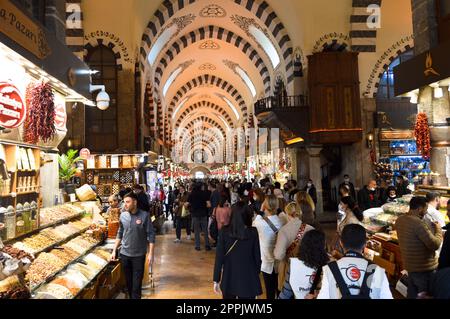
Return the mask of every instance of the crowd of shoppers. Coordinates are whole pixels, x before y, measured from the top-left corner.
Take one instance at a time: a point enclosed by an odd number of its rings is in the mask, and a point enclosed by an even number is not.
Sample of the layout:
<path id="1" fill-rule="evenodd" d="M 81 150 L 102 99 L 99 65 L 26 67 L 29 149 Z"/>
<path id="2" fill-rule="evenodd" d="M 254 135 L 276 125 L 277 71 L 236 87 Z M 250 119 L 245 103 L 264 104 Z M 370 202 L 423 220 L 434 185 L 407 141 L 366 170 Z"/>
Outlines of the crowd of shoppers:
<path id="1" fill-rule="evenodd" d="M 174 188 L 169 188 L 165 196 L 158 195 L 158 200 L 166 201 L 166 218 L 172 217 L 176 230 L 176 243 L 182 243 L 181 231 L 186 228 L 186 240 L 191 240 L 191 230 L 195 231 L 195 250 L 200 251 L 202 241 L 207 252 L 216 246 L 216 257 L 214 271 L 214 291 L 226 299 L 253 299 L 265 293 L 267 299 L 350 299 L 354 298 L 391 299 L 392 295 L 385 271 L 364 258 L 367 236 L 363 223 L 363 210 L 380 207 L 383 203 L 395 201 L 399 194 L 409 193 L 400 180 L 397 187 L 380 188 L 373 179 L 357 193 L 348 175 L 339 187 L 340 203 L 338 209 L 338 222 L 334 250 L 328 251 L 326 234 L 322 232 L 316 215 L 317 191 L 311 179 L 304 188 L 299 189 L 296 181 L 290 180 L 283 185 L 271 182 L 269 178 L 259 181 L 233 181 L 229 182 L 209 181 L 192 181 L 176 184 Z M 415 197 L 411 200 L 410 213 L 400 217 L 395 225 L 405 268 L 408 272 L 408 298 L 417 298 L 423 295 L 441 297 L 445 295 L 439 287 L 449 280 L 450 255 L 448 235 L 443 238 L 442 227 L 444 223 L 439 212 L 439 194 L 429 193 L 426 198 Z M 154 232 L 148 217 L 148 206 L 151 200 L 140 187 L 136 185 L 130 194 L 110 198 L 111 210 L 121 207 L 123 212 L 116 247 L 123 246 L 119 254 L 126 273 L 128 289 L 132 298 L 139 298 L 139 280 L 142 274 L 142 264 L 146 258 L 153 258 Z"/>

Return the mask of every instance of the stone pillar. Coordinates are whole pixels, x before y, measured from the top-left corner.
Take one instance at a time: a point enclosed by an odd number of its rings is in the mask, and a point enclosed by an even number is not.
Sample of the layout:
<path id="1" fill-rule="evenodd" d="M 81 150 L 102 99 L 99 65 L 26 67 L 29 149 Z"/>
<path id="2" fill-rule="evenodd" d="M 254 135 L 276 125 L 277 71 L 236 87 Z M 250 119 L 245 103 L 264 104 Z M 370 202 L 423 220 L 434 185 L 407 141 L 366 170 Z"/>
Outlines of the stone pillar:
<path id="1" fill-rule="evenodd" d="M 438 32 L 436 14 L 436 0 L 411 0 L 412 4 L 413 18 L 413 23 L 414 37 L 415 47 L 414 45 L 415 54 L 418 55 L 438 45 Z"/>
<path id="2" fill-rule="evenodd" d="M 319 218 L 324 213 L 323 206 L 323 193 L 322 186 L 321 163 L 321 156 L 322 146 L 316 147 L 310 147 L 306 149 L 309 154 L 309 176 L 313 181 L 316 187 L 317 191 L 317 199 L 318 201 L 316 207 L 316 213 Z"/>
<path id="3" fill-rule="evenodd" d="M 418 110 L 427 114 L 431 129 L 431 141 L 432 145 L 431 160 L 431 170 L 440 174 L 439 183 L 445 186 L 449 185 L 449 178 L 447 175 L 447 159 L 450 153 L 450 127 L 445 125 L 446 119 L 450 114 L 449 95 L 447 87 L 443 88 L 444 92 L 444 97 L 440 99 L 434 98 L 434 89 L 428 86 L 420 89 Z M 438 30 L 436 15 L 436 0 L 412 0 L 415 52 L 417 56 L 439 45 Z"/>
<path id="4" fill-rule="evenodd" d="M 60 42 L 66 44 L 66 0 L 48 0 L 46 1 L 45 24 L 46 28 L 50 31 L 52 31 Z"/>

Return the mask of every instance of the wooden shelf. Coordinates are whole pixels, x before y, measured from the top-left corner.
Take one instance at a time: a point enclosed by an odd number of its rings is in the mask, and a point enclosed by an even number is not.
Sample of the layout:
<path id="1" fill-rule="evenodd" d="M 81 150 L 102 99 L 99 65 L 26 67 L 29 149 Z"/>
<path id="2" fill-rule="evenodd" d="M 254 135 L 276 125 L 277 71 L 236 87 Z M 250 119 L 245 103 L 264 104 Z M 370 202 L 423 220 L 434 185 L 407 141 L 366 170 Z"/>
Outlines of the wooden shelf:
<path id="1" fill-rule="evenodd" d="M 4 244 L 8 244 L 20 241 L 25 238 L 36 234 L 48 228 L 59 226 L 68 222 L 75 221 L 73 220 L 79 219 L 85 214 L 85 210 L 76 215 L 53 222 L 48 224 L 42 225 L 38 228 L 29 232 L 16 237 L 15 238 L 4 241 Z"/>
<path id="2" fill-rule="evenodd" d="M 26 192 L 21 192 L 16 194 L 16 196 L 19 196 L 33 194 L 39 194 L 39 191 L 30 191 Z"/>

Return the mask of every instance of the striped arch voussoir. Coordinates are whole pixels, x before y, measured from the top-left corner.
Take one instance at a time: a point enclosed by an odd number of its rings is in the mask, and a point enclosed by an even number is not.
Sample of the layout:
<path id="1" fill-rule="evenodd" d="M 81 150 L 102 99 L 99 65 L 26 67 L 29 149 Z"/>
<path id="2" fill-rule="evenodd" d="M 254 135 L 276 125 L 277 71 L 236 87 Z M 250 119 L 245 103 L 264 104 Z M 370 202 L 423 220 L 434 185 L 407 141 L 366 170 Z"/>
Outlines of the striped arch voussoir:
<path id="1" fill-rule="evenodd" d="M 165 70 L 168 66 L 182 50 L 191 45 L 204 40 L 211 39 L 223 40 L 241 50 L 255 66 L 258 70 L 264 84 L 266 94 L 270 94 L 271 82 L 270 73 L 262 58 L 254 48 L 246 40 L 232 32 L 216 26 L 212 26 L 203 27 L 180 37 L 165 53 L 157 65 L 155 71 L 155 81 L 156 85 L 161 85 L 161 80 Z"/>
<path id="2" fill-rule="evenodd" d="M 123 63 L 121 54 L 120 50 L 115 44 L 111 42 L 106 38 L 96 37 L 98 38 L 93 38 L 89 40 L 89 41 L 84 47 L 84 59 L 86 60 L 89 51 L 98 46 L 103 45 L 110 48 L 114 53 L 115 54 L 117 66 L 119 71 L 123 70 Z"/>
<path id="3" fill-rule="evenodd" d="M 285 27 L 277 15 L 265 0 L 234 0 L 235 4 L 240 6 L 257 17 L 265 26 L 276 40 L 278 45 L 281 50 L 286 67 L 288 83 L 292 82 L 294 79 L 293 48 L 291 39 Z M 140 53 L 141 57 L 141 67 L 143 70 L 148 66 L 147 57 L 160 32 L 173 16 L 179 11 L 192 4 L 198 2 L 198 0 L 165 0 L 156 12 L 144 31 L 142 38 Z"/>
<path id="4" fill-rule="evenodd" d="M 183 98 L 187 94 L 194 88 L 198 87 L 202 85 L 212 85 L 217 87 L 225 91 L 233 97 L 236 101 L 241 109 L 245 121 L 247 121 L 248 115 L 248 110 L 244 100 L 237 90 L 229 83 L 218 77 L 214 75 L 203 75 L 194 79 L 187 83 L 175 94 L 169 107 L 169 116 L 171 117 L 176 106 Z"/>

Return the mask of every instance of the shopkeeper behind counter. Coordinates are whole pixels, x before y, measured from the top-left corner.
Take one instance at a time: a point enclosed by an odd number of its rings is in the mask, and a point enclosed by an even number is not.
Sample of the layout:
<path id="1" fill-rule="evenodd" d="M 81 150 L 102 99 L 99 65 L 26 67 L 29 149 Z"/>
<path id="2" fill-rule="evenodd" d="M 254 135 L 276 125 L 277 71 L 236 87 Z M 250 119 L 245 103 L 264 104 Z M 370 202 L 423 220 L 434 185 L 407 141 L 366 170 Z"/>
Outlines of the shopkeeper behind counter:
<path id="1" fill-rule="evenodd" d="M 111 259 L 116 260 L 116 253 L 120 245 L 122 244 L 120 252 L 120 259 L 125 276 L 127 287 L 129 293 L 130 299 L 141 299 L 142 283 L 144 275 L 146 256 L 148 256 L 149 265 L 153 261 L 153 257 L 155 240 L 155 232 L 148 212 L 138 209 L 137 205 L 138 199 L 135 193 L 130 193 L 124 196 L 124 206 L 125 210 L 120 216 L 120 223 L 119 230 Z"/>

